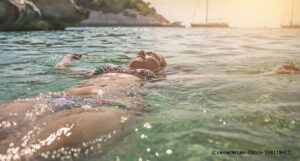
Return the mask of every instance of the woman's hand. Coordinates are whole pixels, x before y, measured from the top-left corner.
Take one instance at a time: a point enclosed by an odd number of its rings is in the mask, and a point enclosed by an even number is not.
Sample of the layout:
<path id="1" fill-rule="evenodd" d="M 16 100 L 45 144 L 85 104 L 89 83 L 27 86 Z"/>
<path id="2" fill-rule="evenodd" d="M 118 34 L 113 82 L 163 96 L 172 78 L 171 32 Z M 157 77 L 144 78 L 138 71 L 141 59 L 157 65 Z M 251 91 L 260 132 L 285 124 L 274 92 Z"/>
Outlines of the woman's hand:
<path id="1" fill-rule="evenodd" d="M 92 76 L 96 69 L 89 69 L 78 67 L 65 67 L 68 65 L 72 62 L 73 59 L 79 60 L 83 57 L 81 56 L 83 55 L 75 53 L 73 54 L 68 54 L 64 55 L 64 56 L 61 61 L 58 62 L 54 67 L 54 69 L 59 69 L 66 70 L 81 74 L 85 74 L 91 76 Z"/>
<path id="2" fill-rule="evenodd" d="M 64 55 L 63 59 L 60 61 L 67 61 L 75 59 L 79 60 L 77 59 L 81 59 L 82 55 L 80 54 L 75 53 L 73 54 L 68 54 Z"/>
<path id="3" fill-rule="evenodd" d="M 77 59 L 77 60 L 81 59 L 82 55 L 80 54 L 75 53 L 73 54 L 68 54 L 64 55 L 64 56 L 61 61 L 60 61 L 53 67 L 56 69 L 65 69 L 68 67 L 65 67 L 71 63 L 73 59 Z"/>
<path id="4" fill-rule="evenodd" d="M 296 66 L 295 68 L 295 65 L 291 62 L 290 61 L 289 65 L 280 65 L 276 67 L 273 69 L 272 73 L 277 74 L 294 74 L 300 71 Z"/>
<path id="5" fill-rule="evenodd" d="M 73 59 L 81 59 L 82 55 L 80 54 L 75 53 L 71 55 Z"/>

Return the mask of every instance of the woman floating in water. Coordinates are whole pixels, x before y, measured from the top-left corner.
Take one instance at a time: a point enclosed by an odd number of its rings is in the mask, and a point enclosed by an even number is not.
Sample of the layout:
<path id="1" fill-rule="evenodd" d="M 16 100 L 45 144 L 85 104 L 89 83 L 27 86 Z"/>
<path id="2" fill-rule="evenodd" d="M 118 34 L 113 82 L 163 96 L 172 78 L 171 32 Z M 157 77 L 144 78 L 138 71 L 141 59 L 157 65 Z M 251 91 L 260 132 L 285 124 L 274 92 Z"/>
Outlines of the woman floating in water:
<path id="1" fill-rule="evenodd" d="M 43 159 L 48 159 L 77 158 L 86 155 L 95 153 L 104 152 L 114 142 L 119 142 L 120 138 L 124 132 L 121 132 L 126 122 L 130 120 L 138 111 L 143 109 L 145 105 L 142 96 L 138 95 L 133 89 L 141 84 L 141 80 L 147 80 L 156 77 L 156 73 L 165 69 L 167 64 L 165 60 L 161 55 L 151 52 L 146 52 L 142 51 L 136 56 L 131 59 L 126 69 L 119 66 L 110 64 L 101 66 L 96 69 L 68 68 L 66 65 L 70 64 L 73 59 L 80 59 L 82 55 L 74 54 L 69 54 L 64 56 L 62 60 L 55 65 L 55 69 L 63 69 L 87 74 L 93 77 L 67 89 L 61 92 L 56 92 L 44 93 L 37 97 L 10 101 L 0 104 L 0 160 L 26 159 L 30 158 Z"/>
<path id="2" fill-rule="evenodd" d="M 37 97 L 10 101 L 0 104 L 0 160 L 37 159 L 52 159 L 56 160 L 67 159 L 75 159 L 86 155 L 105 152 L 112 145 L 120 141 L 122 137 L 126 132 L 125 123 L 131 120 L 135 116 L 137 111 L 144 109 L 143 97 L 135 92 L 134 88 L 139 86 L 142 80 L 148 80 L 157 77 L 157 73 L 164 70 L 167 65 L 165 60 L 161 55 L 151 52 L 147 52 L 141 51 L 129 61 L 128 68 L 123 68 L 116 65 L 103 65 L 95 69 L 72 68 L 66 67 L 74 59 L 80 59 L 82 55 L 76 54 L 69 54 L 64 56 L 62 60 L 55 65 L 55 69 L 67 70 L 86 74 L 92 77 L 60 92 L 53 92 L 41 94 Z M 299 73 L 299 70 L 291 62 L 290 65 L 284 65 L 276 67 L 273 71 L 267 74 Z M 208 76 L 194 75 L 184 75 L 184 77 L 198 78 Z M 170 75 L 167 79 L 177 79 L 176 75 Z"/>

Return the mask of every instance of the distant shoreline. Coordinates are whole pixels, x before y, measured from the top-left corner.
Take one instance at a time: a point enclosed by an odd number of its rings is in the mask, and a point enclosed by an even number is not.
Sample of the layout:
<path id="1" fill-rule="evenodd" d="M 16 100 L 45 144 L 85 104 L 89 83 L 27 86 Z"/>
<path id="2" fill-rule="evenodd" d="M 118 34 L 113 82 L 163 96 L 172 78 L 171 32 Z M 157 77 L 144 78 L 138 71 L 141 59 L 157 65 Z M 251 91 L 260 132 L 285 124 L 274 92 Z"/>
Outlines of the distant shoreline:
<path id="1" fill-rule="evenodd" d="M 112 24 L 100 24 L 102 25 L 97 24 L 93 25 L 94 24 L 91 24 L 87 25 L 83 25 L 73 26 L 76 27 L 165 27 L 180 28 L 185 28 L 184 26 L 168 25 L 154 24 L 148 25 L 150 24 L 118 24 L 120 25 Z"/>

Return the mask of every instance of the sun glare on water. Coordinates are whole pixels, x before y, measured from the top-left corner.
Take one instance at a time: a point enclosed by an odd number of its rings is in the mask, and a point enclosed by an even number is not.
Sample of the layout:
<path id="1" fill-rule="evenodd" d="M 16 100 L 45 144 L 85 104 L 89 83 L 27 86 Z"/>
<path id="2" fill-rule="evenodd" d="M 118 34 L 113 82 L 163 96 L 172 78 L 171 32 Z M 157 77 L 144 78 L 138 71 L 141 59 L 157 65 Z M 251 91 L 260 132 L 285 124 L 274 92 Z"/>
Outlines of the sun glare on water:
<path id="1" fill-rule="evenodd" d="M 209 4 L 208 11 L 208 17 L 210 21 L 219 21 L 228 22 L 230 26 L 237 27 L 255 27 L 280 27 L 281 24 L 287 24 L 289 19 L 287 15 L 291 15 L 291 8 L 292 0 L 208 0 Z M 188 26 L 192 23 L 203 23 L 205 20 L 205 14 L 206 0 L 185 0 L 187 1 L 179 0 L 145 0 L 148 2 L 161 14 L 169 20 L 172 21 L 181 21 L 183 25 Z M 294 19 L 295 23 L 300 23 L 300 1 L 295 0 Z"/>

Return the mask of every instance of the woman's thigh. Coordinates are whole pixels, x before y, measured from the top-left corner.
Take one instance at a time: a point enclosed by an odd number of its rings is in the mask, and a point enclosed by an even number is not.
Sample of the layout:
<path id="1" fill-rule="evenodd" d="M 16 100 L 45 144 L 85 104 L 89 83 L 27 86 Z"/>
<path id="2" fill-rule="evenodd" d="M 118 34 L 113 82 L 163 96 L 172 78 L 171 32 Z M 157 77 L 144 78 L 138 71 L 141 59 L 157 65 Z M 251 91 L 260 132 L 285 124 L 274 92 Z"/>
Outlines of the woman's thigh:
<path id="1" fill-rule="evenodd" d="M 90 148 L 92 145 L 94 150 L 97 150 L 105 151 L 101 145 L 108 140 L 114 140 L 114 135 L 119 137 L 125 124 L 132 116 L 131 112 L 125 110 L 109 107 L 104 108 L 76 109 L 62 111 L 51 114 L 43 118 L 38 120 L 35 124 L 31 124 L 24 128 L 15 135 L 11 135 L 6 141 L 1 143 L 1 149 L 15 148 L 18 147 L 19 149 L 20 156 L 25 158 L 30 157 L 35 157 L 43 152 L 52 151 L 64 148 L 65 149 L 73 147 L 84 146 L 81 148 Z M 15 143 L 13 147 L 8 147 L 11 142 Z M 92 144 L 98 145 L 98 149 L 95 147 Z"/>

